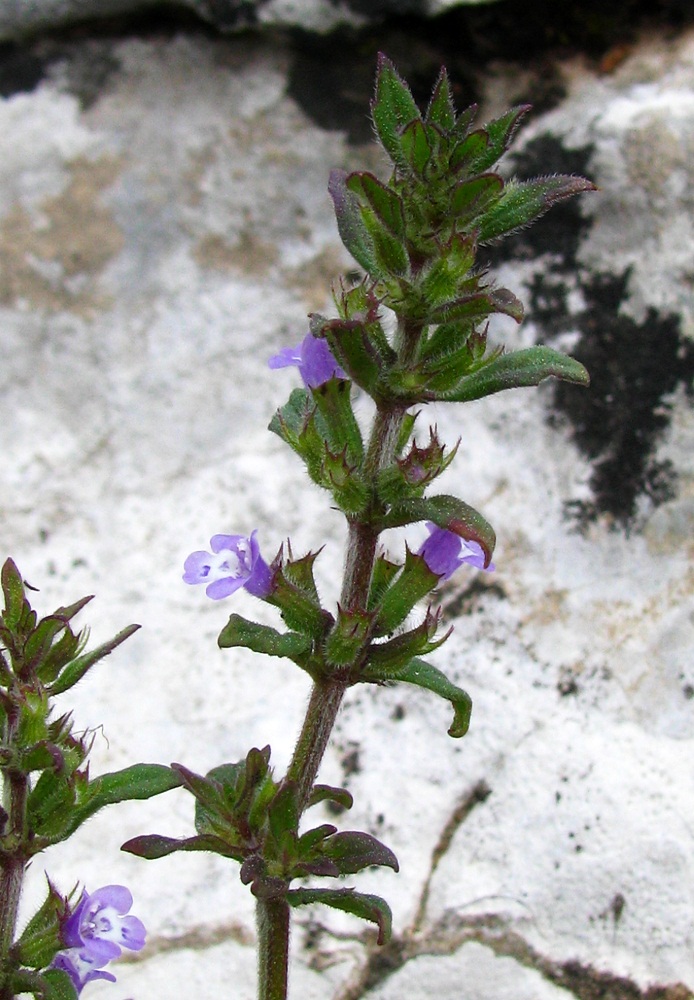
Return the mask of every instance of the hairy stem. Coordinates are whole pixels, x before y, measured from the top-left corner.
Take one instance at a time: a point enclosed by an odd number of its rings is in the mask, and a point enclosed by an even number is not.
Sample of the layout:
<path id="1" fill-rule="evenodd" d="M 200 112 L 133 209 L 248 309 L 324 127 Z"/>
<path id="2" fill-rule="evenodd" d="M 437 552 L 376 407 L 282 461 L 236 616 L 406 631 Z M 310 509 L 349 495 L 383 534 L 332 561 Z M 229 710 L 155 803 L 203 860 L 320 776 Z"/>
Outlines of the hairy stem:
<path id="1" fill-rule="evenodd" d="M 288 972 L 289 924 L 289 905 L 285 899 L 272 899 L 266 900 L 258 899 L 256 906 L 258 937 L 259 1000 L 285 1000 L 287 994 Z"/>
<path id="2" fill-rule="evenodd" d="M 300 814 L 305 809 L 336 720 L 349 680 L 349 670 L 344 668 L 314 683 L 304 721 L 285 779 L 297 784 Z M 282 916 L 272 908 L 278 902 L 258 900 L 257 917 L 259 932 L 259 1000 L 286 1000 L 289 926 L 288 906 Z M 378 518 L 383 512 L 374 498 L 374 505 L 365 519 L 350 521 L 344 574 L 340 602 L 344 610 L 366 609 L 380 531 L 377 525 Z M 370 436 L 364 467 L 366 478 L 374 482 L 380 471 L 393 461 L 406 408 L 395 404 L 377 407 Z M 396 337 L 396 343 L 402 355 L 409 361 L 422 327 L 408 325 L 401 320 Z M 284 961 L 283 971 L 270 964 Z M 275 933 L 284 940 L 273 944 Z"/>

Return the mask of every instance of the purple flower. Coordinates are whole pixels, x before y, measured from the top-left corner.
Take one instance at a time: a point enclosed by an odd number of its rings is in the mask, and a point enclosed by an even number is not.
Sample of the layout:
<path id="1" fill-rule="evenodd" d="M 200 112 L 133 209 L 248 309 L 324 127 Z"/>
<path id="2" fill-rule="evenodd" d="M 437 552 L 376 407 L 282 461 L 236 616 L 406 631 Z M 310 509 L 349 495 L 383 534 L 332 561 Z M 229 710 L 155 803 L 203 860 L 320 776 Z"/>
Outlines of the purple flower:
<path id="1" fill-rule="evenodd" d="M 477 541 L 462 539 L 459 535 L 437 526 L 431 522 L 427 522 L 426 526 L 430 533 L 428 537 L 419 549 L 418 554 L 422 556 L 431 571 L 446 580 L 462 565 L 466 564 L 491 572 L 496 568 L 492 562 L 485 567 L 485 552 Z"/>
<path id="2" fill-rule="evenodd" d="M 100 968 L 120 955 L 123 947 L 137 952 L 144 947 L 146 931 L 143 923 L 136 917 L 128 914 L 133 902 L 132 895 L 125 886 L 111 885 L 99 889 L 90 895 L 84 890 L 78 904 L 65 923 L 62 935 L 67 948 L 57 953 L 52 964 L 53 968 L 63 969 L 70 977 L 78 993 L 92 980 L 105 979 L 116 982 L 114 975 Z"/>
<path id="3" fill-rule="evenodd" d="M 212 552 L 197 551 L 188 556 L 184 565 L 183 581 L 188 584 L 206 584 L 206 595 L 215 600 L 229 596 L 242 587 L 256 597 L 263 598 L 270 593 L 272 573 L 260 554 L 255 529 L 249 538 L 239 535 L 214 535 L 210 541 Z"/>
<path id="4" fill-rule="evenodd" d="M 326 382 L 334 377 L 344 379 L 348 377 L 331 353 L 328 343 L 323 339 L 315 338 L 309 333 L 297 347 L 284 349 L 269 359 L 268 365 L 272 369 L 276 369 L 296 365 L 306 387 L 314 388 Z"/>

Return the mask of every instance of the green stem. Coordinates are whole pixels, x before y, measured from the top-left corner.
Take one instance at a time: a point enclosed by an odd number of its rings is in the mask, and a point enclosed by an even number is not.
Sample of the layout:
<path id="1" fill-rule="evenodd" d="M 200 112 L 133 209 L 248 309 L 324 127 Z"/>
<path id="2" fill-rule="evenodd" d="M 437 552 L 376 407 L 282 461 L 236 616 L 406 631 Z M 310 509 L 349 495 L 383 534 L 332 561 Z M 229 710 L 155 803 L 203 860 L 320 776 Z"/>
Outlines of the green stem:
<path id="1" fill-rule="evenodd" d="M 285 780 L 296 782 L 300 814 L 305 809 L 334 726 L 349 680 L 349 670 L 342 669 L 314 683 L 303 724 Z M 259 1000 L 286 1000 L 287 993 L 289 922 L 289 908 L 285 901 L 258 900 L 256 909 L 259 938 Z M 376 524 L 379 511 L 374 509 L 367 520 L 350 522 L 345 566 L 340 603 L 345 610 L 366 609 L 380 531 Z M 405 411 L 402 406 L 392 404 L 377 407 L 364 465 L 366 478 L 374 481 L 379 472 L 393 461 Z M 420 330 L 401 322 L 397 336 L 401 352 L 406 355 L 414 350 L 413 345 Z"/>
<path id="2" fill-rule="evenodd" d="M 256 906 L 256 912 L 258 935 L 259 1000 L 285 1000 L 287 995 L 289 932 L 289 905 L 285 899 L 276 899 L 264 900 L 258 899 Z"/>

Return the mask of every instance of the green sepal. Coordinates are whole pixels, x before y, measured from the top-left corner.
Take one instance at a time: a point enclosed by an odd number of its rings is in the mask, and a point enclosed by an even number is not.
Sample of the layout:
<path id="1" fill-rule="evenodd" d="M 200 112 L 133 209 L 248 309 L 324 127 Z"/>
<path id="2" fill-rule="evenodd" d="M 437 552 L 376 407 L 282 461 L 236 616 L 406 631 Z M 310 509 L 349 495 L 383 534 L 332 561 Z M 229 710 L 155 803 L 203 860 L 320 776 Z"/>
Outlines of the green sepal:
<path id="1" fill-rule="evenodd" d="M 471 401 L 508 389 L 535 386 L 548 377 L 552 377 L 583 386 L 589 385 L 590 378 L 584 366 L 573 358 L 548 347 L 537 346 L 520 351 L 495 356 L 472 373 L 463 377 L 453 391 L 427 394 L 427 398 L 453 402 Z"/>
<path id="2" fill-rule="evenodd" d="M 417 292 L 426 309 L 426 316 L 431 315 L 435 310 L 455 301 L 460 294 L 461 284 L 470 285 L 470 272 L 475 260 L 475 243 L 473 238 L 459 235 L 454 235 L 447 244 L 440 247 L 436 258 L 433 263 L 423 270 L 417 282 Z"/>
<path id="3" fill-rule="evenodd" d="M 376 394 L 383 369 L 392 366 L 397 356 L 388 343 L 379 323 L 373 322 L 365 324 L 357 320 L 326 320 L 317 316 L 311 325 L 312 334 L 326 338 L 333 355 L 354 382 L 372 396 Z"/>
<path id="4" fill-rule="evenodd" d="M 40 1000 L 77 1000 L 78 994 L 67 972 L 61 969 L 48 969 L 41 973 L 26 969 L 21 969 L 12 975 L 10 982 L 10 995 L 14 997 L 20 995 L 31 994 Z"/>
<path id="5" fill-rule="evenodd" d="M 363 457 L 364 449 L 361 431 L 352 408 L 351 397 L 351 384 L 348 380 L 333 378 L 310 390 L 313 399 L 324 420 L 330 446 L 336 452 L 340 452 L 345 448 L 348 460 L 356 464 L 360 463 Z"/>
<path id="6" fill-rule="evenodd" d="M 424 620 L 415 628 L 397 635 L 386 642 L 372 644 L 367 662 L 360 676 L 368 680 L 371 672 L 380 677 L 394 675 L 415 657 L 429 654 L 442 645 L 450 635 L 451 629 L 438 639 L 434 639 L 439 623 L 438 616 L 428 611 Z"/>
<path id="7" fill-rule="evenodd" d="M 325 640 L 324 649 L 326 661 L 333 666 L 341 666 L 354 663 L 368 640 L 369 631 L 373 620 L 373 615 L 369 612 L 358 609 L 346 610 L 338 605 L 338 614 L 335 624 Z"/>
<path id="8" fill-rule="evenodd" d="M 420 118 L 420 114 L 409 87 L 396 71 L 391 61 L 383 54 L 379 53 L 377 66 L 375 99 L 371 102 L 371 115 L 376 131 L 381 143 L 393 162 L 398 166 L 406 166 L 402 149 L 401 138 L 403 127 L 413 120 Z"/>
<path id="9" fill-rule="evenodd" d="M 462 738 L 469 729 L 472 702 L 467 692 L 453 684 L 440 670 L 420 659 L 416 658 L 395 673 L 388 672 L 380 676 L 374 670 L 370 676 L 364 675 L 363 679 L 376 683 L 393 681 L 410 683 L 424 688 L 449 701 L 454 709 L 454 719 L 447 733 L 454 738 Z"/>
<path id="10" fill-rule="evenodd" d="M 351 809 L 353 802 L 353 796 L 347 789 L 339 787 L 330 786 L 323 784 L 318 784 L 313 786 L 307 805 L 308 808 L 322 802 L 327 801 L 332 802 L 347 810 Z"/>
<path id="11" fill-rule="evenodd" d="M 222 838 L 211 834 L 197 835 L 186 838 L 175 838 L 157 834 L 136 836 L 121 845 L 121 850 L 148 860 L 152 860 L 167 856 L 176 852 L 210 852 L 238 861 L 242 861 L 245 855 L 241 847 L 235 848 Z"/>
<path id="12" fill-rule="evenodd" d="M 397 527 L 419 521 L 426 520 L 458 535 L 466 541 L 477 541 L 485 552 L 485 566 L 490 564 L 496 540 L 495 533 L 491 526 L 480 513 L 460 499 L 450 495 L 437 496 L 411 499 L 393 505 L 385 516 L 382 523 L 383 528 Z"/>
<path id="13" fill-rule="evenodd" d="M 365 224 L 358 198 L 346 186 L 347 173 L 343 170 L 335 169 L 330 171 L 328 190 L 333 202 L 339 235 L 345 247 L 366 272 L 374 277 L 385 277 L 385 273 L 380 269 L 373 242 Z"/>
<path id="14" fill-rule="evenodd" d="M 13 947 L 13 952 L 20 964 L 35 969 L 41 969 L 49 965 L 59 950 L 64 947 L 61 936 L 61 926 L 68 916 L 67 902 L 48 879 L 48 892 L 45 900 L 26 925 L 21 935 Z"/>
<path id="15" fill-rule="evenodd" d="M 371 497 L 371 491 L 366 479 L 360 470 L 349 461 L 346 448 L 341 452 L 336 454 L 326 449 L 323 464 L 323 471 L 338 508 L 350 518 L 357 518 L 365 511 Z"/>
<path id="16" fill-rule="evenodd" d="M 84 774 L 59 773 L 52 769 L 42 772 L 29 794 L 27 801 L 27 825 L 32 835 L 31 845 L 32 853 L 40 851 L 50 844 L 59 842 L 67 838 L 79 824 L 74 823 L 75 804 L 77 796 L 76 785 L 80 783 L 85 786 L 88 780 Z"/>
<path id="17" fill-rule="evenodd" d="M 269 430 L 276 434 L 297 453 L 304 462 L 311 479 L 318 485 L 324 488 L 330 488 L 324 474 L 323 463 L 326 449 L 327 431 L 323 426 L 319 427 L 320 419 L 310 393 L 304 389 L 294 389 L 287 403 L 276 412 L 269 424 Z"/>
<path id="18" fill-rule="evenodd" d="M 116 648 L 137 631 L 141 626 L 137 624 L 132 624 L 119 632 L 114 638 L 103 643 L 94 649 L 84 653 L 65 666 L 54 681 L 46 687 L 47 694 L 52 697 L 62 693 L 71 688 L 80 680 L 94 664 L 108 655 Z"/>
<path id="19" fill-rule="evenodd" d="M 547 212 L 554 204 L 580 193 L 597 189 L 593 183 L 583 178 L 566 175 L 556 175 L 525 181 L 508 181 L 497 202 L 481 217 L 478 226 L 478 240 L 483 244 L 491 242 L 510 234 L 533 222 Z"/>
<path id="20" fill-rule="evenodd" d="M 283 619 L 291 631 L 302 633 L 314 639 L 321 639 L 332 625 L 334 620 L 331 614 L 322 608 L 314 587 L 307 586 L 301 582 L 296 583 L 290 566 L 283 564 L 279 556 L 272 564 L 273 573 L 272 590 L 265 600 L 278 608 Z"/>
<path id="21" fill-rule="evenodd" d="M 330 836 L 321 843 L 320 851 L 323 856 L 329 858 L 336 866 L 341 875 L 354 874 L 368 867 L 374 866 L 389 867 L 397 873 L 400 868 L 395 854 L 386 846 L 369 834 L 356 831 L 343 831 Z"/>
<path id="22" fill-rule="evenodd" d="M 423 558 L 407 549 L 405 563 L 401 572 L 385 592 L 376 607 L 377 617 L 373 632 L 374 637 L 390 635 L 408 616 L 416 604 L 434 589 L 439 581 L 439 576 L 431 571 Z"/>
<path id="23" fill-rule="evenodd" d="M 386 227 L 394 238 L 398 239 L 402 242 L 406 236 L 404 211 L 402 201 L 395 191 L 382 183 L 372 174 L 368 172 L 353 172 L 347 176 L 345 183 L 348 189 L 359 198 L 362 203 L 368 204 L 382 225 Z"/>
<path id="24" fill-rule="evenodd" d="M 452 97 L 448 75 L 446 69 L 442 67 L 433 90 L 425 116 L 425 123 L 436 125 L 444 132 L 448 132 L 454 127 L 456 120 L 454 103 Z"/>
<path id="25" fill-rule="evenodd" d="M 367 606 L 369 611 L 373 611 L 378 605 L 383 595 L 392 582 L 395 577 L 402 567 L 400 564 L 391 561 L 383 554 L 379 554 L 376 558 L 373 569 Z"/>
<path id="26" fill-rule="evenodd" d="M 320 904 L 348 913 L 370 922 L 375 923 L 378 927 L 378 944 L 383 945 L 390 939 L 392 926 L 392 914 L 389 906 L 382 898 L 369 894 L 358 893 L 351 889 L 315 889 L 299 888 L 287 892 L 286 897 L 288 903 L 293 907 L 305 905 Z"/>
<path id="27" fill-rule="evenodd" d="M 305 635 L 295 632 L 281 633 L 273 628 L 248 620 L 237 614 L 232 614 L 227 624 L 221 631 L 217 641 L 220 648 L 244 647 L 266 655 L 289 658 L 302 667 L 306 652 L 310 651 L 312 644 L 311 639 Z"/>

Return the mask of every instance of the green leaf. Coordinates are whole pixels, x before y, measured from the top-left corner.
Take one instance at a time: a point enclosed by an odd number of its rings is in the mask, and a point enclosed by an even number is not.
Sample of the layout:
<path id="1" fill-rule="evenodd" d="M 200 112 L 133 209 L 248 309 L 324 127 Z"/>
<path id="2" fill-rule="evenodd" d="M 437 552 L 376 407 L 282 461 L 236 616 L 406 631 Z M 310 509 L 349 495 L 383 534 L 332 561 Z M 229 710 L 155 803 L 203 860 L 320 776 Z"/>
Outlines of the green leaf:
<path id="1" fill-rule="evenodd" d="M 531 105 L 520 105 L 511 109 L 503 115 L 484 125 L 484 131 L 488 137 L 488 142 L 485 149 L 470 160 L 469 169 L 475 172 L 482 172 L 492 167 L 509 147 L 520 122 L 530 109 Z"/>
<path id="2" fill-rule="evenodd" d="M 453 128 L 456 122 L 454 105 L 449 81 L 446 69 L 442 67 L 431 97 L 425 116 L 426 123 L 437 125 L 443 132 L 447 132 Z"/>
<path id="3" fill-rule="evenodd" d="M 593 183 L 583 178 L 566 175 L 546 176 L 527 181 L 509 181 L 497 201 L 480 219 L 478 229 L 480 243 L 488 243 L 510 234 L 530 224 L 547 212 L 554 204 L 580 193 L 597 189 Z"/>
<path id="4" fill-rule="evenodd" d="M 396 192 L 382 183 L 370 172 L 353 172 L 346 177 L 346 185 L 362 202 L 368 204 L 382 224 L 387 227 L 393 236 L 401 241 L 405 239 L 406 230 L 403 204 Z"/>
<path id="5" fill-rule="evenodd" d="M 316 784 L 313 788 L 306 807 L 308 808 L 324 801 L 334 802 L 346 810 L 352 809 L 353 801 L 353 796 L 347 789 L 321 784 Z"/>
<path id="6" fill-rule="evenodd" d="M 0 578 L 5 601 L 5 606 L 2 617 L 6 626 L 12 630 L 19 624 L 28 606 L 25 598 L 24 583 L 17 567 L 12 559 L 8 558 L 3 565 Z"/>
<path id="7" fill-rule="evenodd" d="M 74 686 L 87 672 L 94 664 L 108 655 L 116 648 L 138 630 L 142 626 L 133 624 L 120 631 L 114 638 L 103 643 L 94 649 L 85 653 L 68 664 L 60 673 L 56 680 L 46 687 L 47 694 L 52 697 L 64 692 Z"/>
<path id="8" fill-rule="evenodd" d="M 495 313 L 507 315 L 520 323 L 524 312 L 522 304 L 507 288 L 488 288 L 483 291 L 468 295 L 464 295 L 454 300 L 441 303 L 428 318 L 430 323 L 445 323 L 465 321 L 478 321 Z"/>
<path id="9" fill-rule="evenodd" d="M 376 80 L 376 93 L 371 105 L 371 114 L 377 134 L 384 148 L 396 165 L 402 166 L 404 162 L 401 143 L 402 129 L 410 122 L 420 117 L 418 108 L 407 85 L 397 73 L 391 61 L 379 52 Z"/>
<path id="10" fill-rule="evenodd" d="M 309 830 L 300 837 L 298 843 L 298 856 L 304 860 L 313 856 L 315 846 L 320 843 L 337 832 L 337 828 L 331 824 L 323 824 L 320 826 Z"/>
<path id="11" fill-rule="evenodd" d="M 273 628 L 250 621 L 237 614 L 232 614 L 227 624 L 222 630 L 218 638 L 219 648 L 245 647 L 255 652 L 278 657 L 286 657 L 293 660 L 310 651 L 312 643 L 309 637 L 295 632 L 281 633 Z"/>
<path id="12" fill-rule="evenodd" d="M 495 197 L 499 195 L 503 188 L 503 181 L 499 175 L 492 173 L 487 173 L 482 175 L 462 180 L 453 190 L 450 199 L 450 213 L 454 220 L 457 227 L 467 226 L 481 214 Z"/>
<path id="13" fill-rule="evenodd" d="M 383 277 L 374 250 L 374 246 L 363 220 L 358 199 L 346 186 L 347 172 L 335 169 L 330 172 L 328 191 L 333 201 L 339 235 L 345 247 L 366 272 L 375 277 Z"/>
<path id="14" fill-rule="evenodd" d="M 389 906 L 383 899 L 375 895 L 358 893 L 350 889 L 313 889 L 299 888 L 287 892 L 286 897 L 288 903 L 294 907 L 319 903 L 356 916 L 378 925 L 378 945 L 384 945 L 391 936 L 392 914 Z"/>
<path id="15" fill-rule="evenodd" d="M 400 144 L 405 162 L 412 172 L 420 179 L 425 179 L 426 168 L 432 157 L 432 146 L 430 142 L 426 127 L 418 117 L 409 123 L 402 132 L 400 139 Z"/>
<path id="16" fill-rule="evenodd" d="M 481 545 L 485 553 L 485 564 L 489 565 L 496 541 L 495 532 L 483 516 L 472 507 L 456 497 L 449 495 L 409 499 L 393 505 L 382 522 L 383 528 L 396 527 L 423 520 L 427 520 L 458 535 L 468 541 L 473 540 Z"/>
<path id="17" fill-rule="evenodd" d="M 243 853 L 240 847 L 236 848 L 230 845 L 224 840 L 211 834 L 199 835 L 187 838 L 175 838 L 157 834 L 136 836 L 120 846 L 122 851 L 150 860 L 161 858 L 176 852 L 210 852 L 239 861 L 243 860 Z"/>
<path id="18" fill-rule="evenodd" d="M 299 809 L 297 789 L 295 782 L 288 781 L 281 784 L 268 809 L 268 817 L 271 832 L 277 841 L 281 841 L 286 833 L 296 833 L 299 820 Z"/>
<path id="19" fill-rule="evenodd" d="M 467 176 L 472 173 L 471 166 L 476 160 L 481 160 L 489 144 L 488 136 L 483 130 L 479 129 L 465 135 L 454 147 L 450 155 L 449 166 L 452 173 L 458 172 L 463 176 Z"/>
<path id="20" fill-rule="evenodd" d="M 124 801 L 149 799 L 154 796 L 180 786 L 182 782 L 180 776 L 171 768 L 158 764 L 139 763 L 118 771 L 104 774 L 89 782 L 82 801 L 77 804 L 72 812 L 64 838 L 69 836 L 85 821 L 105 806 Z"/>
<path id="21" fill-rule="evenodd" d="M 460 738 L 466 734 L 469 727 L 472 704 L 470 697 L 465 691 L 455 685 L 439 670 L 421 659 L 415 658 L 398 672 L 380 676 L 374 671 L 365 671 L 362 678 L 379 684 L 385 681 L 394 681 L 410 683 L 424 688 L 449 701 L 454 708 L 454 719 L 447 733 L 454 738 Z"/>
<path id="22" fill-rule="evenodd" d="M 399 872 L 399 865 L 396 857 L 392 851 L 374 837 L 366 833 L 355 831 L 343 831 L 335 834 L 327 838 L 321 845 L 321 854 L 333 861 L 342 875 L 355 873 L 372 866 L 382 866 L 392 868 L 394 872 Z"/>
<path id="23" fill-rule="evenodd" d="M 453 391 L 437 394 L 432 393 L 431 397 L 451 402 L 470 401 L 512 388 L 535 386 L 548 377 L 553 377 L 579 385 L 588 386 L 591 379 L 584 366 L 574 359 L 548 347 L 537 346 L 528 349 L 498 356 L 471 374 L 464 376 Z"/>

